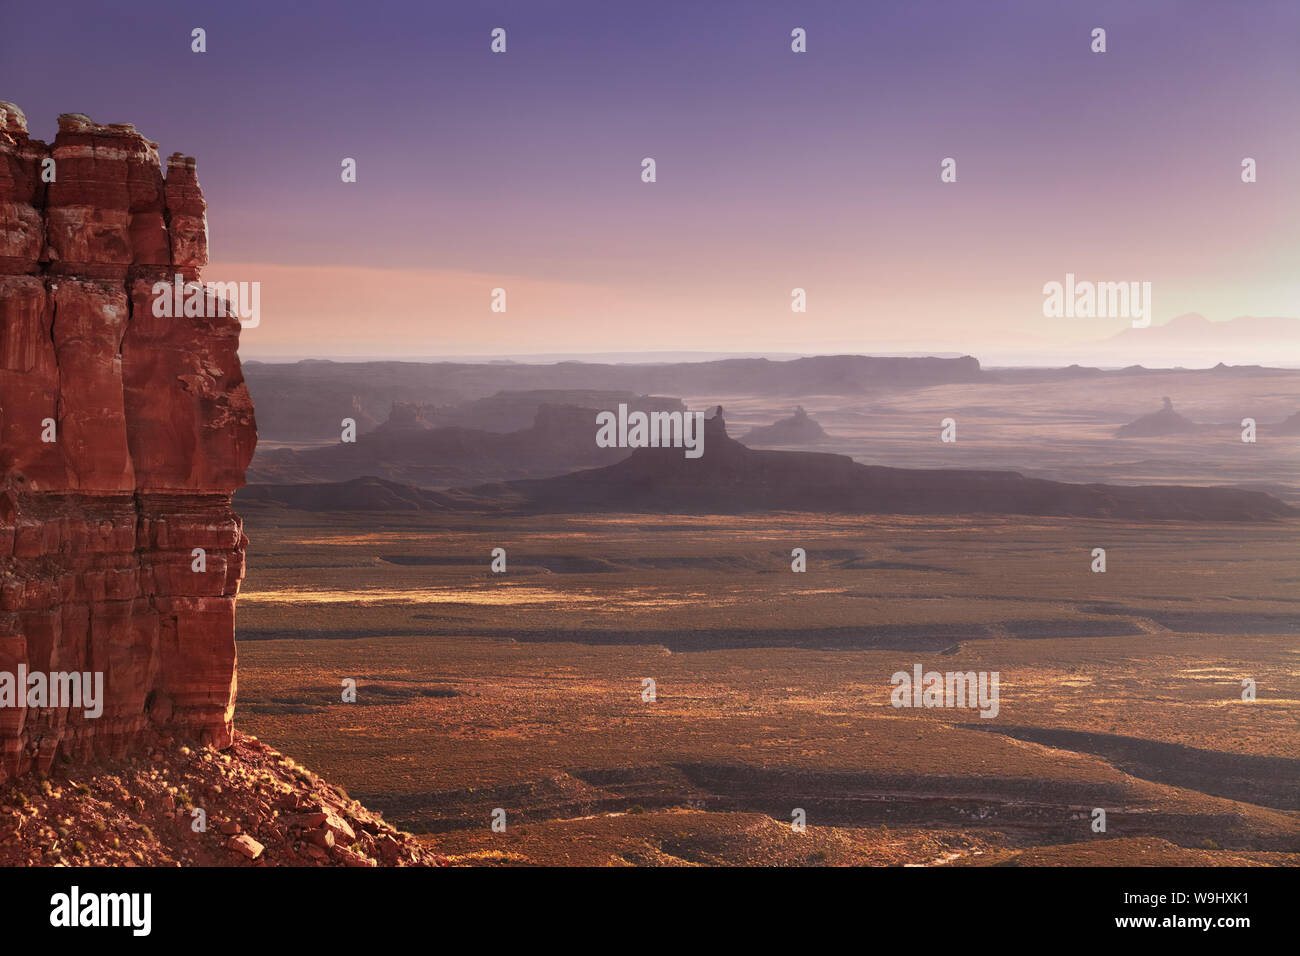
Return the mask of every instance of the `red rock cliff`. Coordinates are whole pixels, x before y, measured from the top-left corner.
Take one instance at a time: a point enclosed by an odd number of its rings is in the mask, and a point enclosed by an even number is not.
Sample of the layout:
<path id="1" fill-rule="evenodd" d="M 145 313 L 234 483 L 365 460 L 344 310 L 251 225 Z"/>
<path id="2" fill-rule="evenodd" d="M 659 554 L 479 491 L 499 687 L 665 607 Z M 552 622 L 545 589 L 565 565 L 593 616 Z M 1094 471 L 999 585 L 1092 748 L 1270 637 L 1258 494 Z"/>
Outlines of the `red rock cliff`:
<path id="1" fill-rule="evenodd" d="M 196 280 L 207 259 L 205 206 L 192 159 L 173 154 L 163 170 L 156 145 L 125 124 L 101 126 L 79 114 L 63 114 L 53 146 L 29 138 L 22 110 L 0 101 L 0 560 L 0 678 L 4 672 L 104 672 L 103 715 L 93 719 L 78 708 L 0 706 L 0 778 L 49 764 L 58 752 L 80 759 L 121 754 L 152 730 L 226 747 L 231 739 L 235 681 L 234 609 L 247 543 L 231 504 L 256 443 L 256 424 L 237 353 L 240 326 L 235 318 L 155 318 L 152 285 L 177 273 Z M 206 571 L 192 570 L 195 548 L 205 549 Z M 53 158 L 53 182 L 41 174 Z"/>

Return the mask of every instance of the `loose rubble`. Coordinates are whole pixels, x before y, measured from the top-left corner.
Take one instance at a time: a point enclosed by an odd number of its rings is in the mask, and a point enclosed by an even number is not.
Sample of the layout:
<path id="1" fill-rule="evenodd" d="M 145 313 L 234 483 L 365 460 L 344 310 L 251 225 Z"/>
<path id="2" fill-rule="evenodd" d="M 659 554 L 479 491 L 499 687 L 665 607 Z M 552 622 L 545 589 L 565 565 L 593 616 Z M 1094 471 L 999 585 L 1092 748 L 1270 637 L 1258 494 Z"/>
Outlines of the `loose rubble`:
<path id="1" fill-rule="evenodd" d="M 222 752 L 210 747 L 192 747 L 159 737 L 152 750 L 134 759 L 79 765 L 57 761 L 49 773 L 29 774 L 0 787 L 0 866 L 18 865 L 71 866 L 441 866 L 445 860 L 288 757 L 250 736 L 235 732 L 233 745 Z"/>

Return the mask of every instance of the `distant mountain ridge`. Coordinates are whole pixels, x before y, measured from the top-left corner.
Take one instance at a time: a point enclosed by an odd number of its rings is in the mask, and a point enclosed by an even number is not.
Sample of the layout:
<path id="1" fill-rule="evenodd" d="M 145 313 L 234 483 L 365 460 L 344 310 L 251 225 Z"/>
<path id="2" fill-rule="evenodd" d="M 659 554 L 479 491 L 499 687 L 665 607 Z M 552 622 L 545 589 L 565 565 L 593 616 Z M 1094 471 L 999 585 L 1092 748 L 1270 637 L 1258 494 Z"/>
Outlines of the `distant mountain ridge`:
<path id="1" fill-rule="evenodd" d="M 487 398 L 495 393 L 544 390 L 592 390 L 670 396 L 745 394 L 783 398 L 807 394 L 857 394 L 880 388 L 903 388 L 982 381 L 986 377 L 976 358 L 892 357 L 830 355 L 777 361 L 761 358 L 642 364 L 603 364 L 567 362 L 548 364 L 499 364 L 384 362 L 341 363 L 313 360 L 289 364 L 249 363 L 244 373 L 258 410 L 260 437 L 265 441 L 319 441 L 337 438 L 341 418 L 353 417 L 362 433 L 377 427 L 388 415 L 394 403 L 446 406 Z"/>
<path id="2" fill-rule="evenodd" d="M 895 468 L 862 465 L 845 456 L 817 452 L 753 450 L 728 437 L 721 408 L 705 422 L 704 456 L 688 460 L 679 449 L 643 448 L 612 465 L 550 478 L 509 481 L 444 492 L 408 491 L 371 479 L 327 491 L 318 486 L 267 488 L 251 486 L 240 493 L 239 501 L 262 501 L 317 510 L 354 494 L 368 500 L 398 499 L 412 506 L 441 510 L 543 513 L 632 512 L 643 513 L 736 513 L 774 511 L 865 514 L 1026 514 L 1138 520 L 1255 521 L 1300 515 L 1299 511 L 1263 492 L 1218 487 L 1085 485 L 1027 478 L 1017 472 Z"/>
<path id="3" fill-rule="evenodd" d="M 1300 341 L 1300 318 L 1243 316 L 1228 320 L 1212 321 L 1197 313 L 1188 313 L 1173 318 L 1165 323 L 1144 328 L 1130 328 L 1122 330 L 1104 341 L 1112 343 L 1158 343 L 1163 345 L 1193 347 Z"/>
<path id="4" fill-rule="evenodd" d="M 339 482 L 370 475 L 405 484 L 444 487 L 492 476 L 515 477 L 562 474 L 576 467 L 613 462 L 627 453 L 625 449 L 599 448 L 594 441 L 596 410 L 577 406 L 544 404 L 538 408 L 529 427 L 507 433 L 455 426 L 433 427 L 424 408 L 410 403 L 394 403 L 389 419 L 371 431 L 357 436 L 355 442 L 340 442 L 306 450 L 276 449 L 259 454 L 247 471 L 252 482 Z M 648 405 L 658 408 L 664 401 L 655 399 Z M 680 402 L 670 399 L 669 404 L 680 407 Z"/>
<path id="5" fill-rule="evenodd" d="M 1222 321 L 1211 321 L 1200 314 L 1188 313 L 1174 318 L 1163 324 L 1140 328 L 1127 328 L 1106 339 L 1080 348 L 1080 352 L 1094 361 L 1109 357 L 1107 364 L 1152 364 L 1164 366 L 1210 367 L 1219 364 L 1238 365 L 1249 364 L 1300 365 L 1300 318 L 1244 316 Z"/>

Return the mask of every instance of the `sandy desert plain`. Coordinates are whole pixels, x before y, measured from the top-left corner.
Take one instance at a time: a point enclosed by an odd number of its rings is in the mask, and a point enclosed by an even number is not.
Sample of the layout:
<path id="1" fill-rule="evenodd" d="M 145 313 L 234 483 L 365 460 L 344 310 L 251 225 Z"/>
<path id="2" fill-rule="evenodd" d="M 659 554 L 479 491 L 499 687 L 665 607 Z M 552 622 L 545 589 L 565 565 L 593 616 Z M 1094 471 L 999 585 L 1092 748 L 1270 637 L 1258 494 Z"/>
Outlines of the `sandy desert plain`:
<path id="1" fill-rule="evenodd" d="M 1300 517 L 1248 522 L 1145 521 L 1010 515 L 487 513 L 418 510 L 313 512 L 236 498 L 251 543 L 239 610 L 238 725 L 321 773 L 458 864 L 1300 865 Z M 816 447 L 870 463 L 912 467 L 1004 468 L 1055 480 L 1250 486 L 1299 506 L 1300 440 L 1266 430 L 1300 409 L 1300 374 L 1238 375 L 1229 371 L 1036 380 L 1034 372 L 1010 372 L 998 383 L 948 385 L 864 396 L 797 396 L 832 439 Z M 893 708 L 890 676 L 919 664 L 926 670 L 999 672 L 999 711 Z M 1143 440 L 1113 438 L 1115 427 L 1158 408 L 1163 394 L 1195 421 L 1232 423 L 1252 414 L 1262 423 L 1257 444 L 1242 444 L 1238 430 Z M 732 435 L 787 414 L 795 403 L 760 395 L 684 396 L 691 408 L 722 402 Z M 959 442 L 939 444 L 939 419 L 957 418 Z M 490 553 L 506 548 L 507 573 L 490 572 Z M 1090 571 L 1095 547 L 1107 549 L 1107 573 Z M 791 571 L 791 549 L 806 549 L 807 572 Z M 357 681 L 357 702 L 341 702 L 341 681 Z M 1092 831 L 1094 809 L 1106 810 L 1106 832 Z M 1258 699 L 1242 700 L 1242 680 L 1254 680 Z M 506 831 L 491 828 L 494 809 L 505 809 Z M 656 700 L 643 700 L 643 679 L 654 679 Z M 791 826 L 796 809 L 806 812 L 806 831 Z"/>

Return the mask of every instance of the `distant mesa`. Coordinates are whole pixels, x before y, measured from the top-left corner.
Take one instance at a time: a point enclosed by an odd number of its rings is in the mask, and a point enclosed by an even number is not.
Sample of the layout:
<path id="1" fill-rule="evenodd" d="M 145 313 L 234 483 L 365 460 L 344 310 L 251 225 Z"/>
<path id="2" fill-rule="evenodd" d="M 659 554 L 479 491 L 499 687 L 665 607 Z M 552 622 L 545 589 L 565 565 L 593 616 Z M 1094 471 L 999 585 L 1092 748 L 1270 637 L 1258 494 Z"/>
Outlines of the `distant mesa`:
<path id="1" fill-rule="evenodd" d="M 579 468 L 611 463 L 629 454 L 627 448 L 600 448 L 594 441 L 598 408 L 564 404 L 538 404 L 532 395 L 522 402 L 531 409 L 526 427 L 507 432 L 445 424 L 443 412 L 418 403 L 393 403 L 388 419 L 370 432 L 358 435 L 355 442 L 340 442 L 309 449 L 272 449 L 257 456 L 248 471 L 250 481 L 257 483 L 341 482 L 369 475 L 397 483 L 440 488 L 480 481 L 561 475 Z M 680 400 L 614 392 L 596 396 L 622 398 L 635 410 L 683 410 Z M 513 399 L 484 416 L 496 423 L 518 415 Z M 480 410 L 471 414 L 480 421 Z"/>
<path id="2" fill-rule="evenodd" d="M 774 445 L 809 444 L 825 441 L 829 437 L 820 425 L 810 417 L 802 406 L 798 406 L 792 415 L 767 426 L 759 426 L 752 429 L 739 440 L 749 445 L 761 444 Z"/>
<path id="3" fill-rule="evenodd" d="M 1122 438 L 1175 436 L 1182 435 L 1204 435 L 1222 432 L 1234 432 L 1241 427 L 1239 421 L 1212 423 L 1197 423 L 1174 411 L 1171 400 L 1165 396 L 1163 407 L 1160 411 L 1143 416 L 1117 430 L 1114 436 Z M 1300 410 L 1281 422 L 1274 424 L 1260 424 L 1260 433 L 1272 436 L 1300 436 Z"/>
<path id="4" fill-rule="evenodd" d="M 338 436 L 339 421 L 350 409 L 360 434 L 372 430 L 389 414 L 394 402 L 423 404 L 425 417 L 434 427 L 457 426 L 504 432 L 528 428 L 540 404 L 567 405 L 606 409 L 666 395 L 754 395 L 787 402 L 804 395 L 859 395 L 873 392 L 992 380 L 970 355 L 956 358 L 831 355 L 777 361 L 761 358 L 635 363 L 559 362 L 550 364 L 442 362 L 349 362 L 248 363 L 248 383 L 257 404 L 262 438 L 270 442 L 326 441 Z M 680 403 L 646 410 L 680 410 Z"/>
<path id="5" fill-rule="evenodd" d="M 1116 431 L 1115 436 L 1123 438 L 1134 437 L 1156 437 L 1194 434 L 1203 431 L 1203 427 L 1175 411 L 1170 397 L 1163 397 L 1163 406 L 1159 411 L 1142 416 L 1132 422 L 1122 426 Z"/>
<path id="6" fill-rule="evenodd" d="M 354 420 L 359 431 L 366 432 L 373 430 L 383 424 L 378 418 L 367 411 L 360 396 L 353 394 L 350 399 L 348 416 Z"/>
<path id="7" fill-rule="evenodd" d="M 393 402 L 389 416 L 386 420 L 374 429 L 375 433 L 384 434 L 395 432 L 424 431 L 432 429 L 434 425 L 425 417 L 426 406 L 418 403 L 402 402 Z"/>
<path id="8" fill-rule="evenodd" d="M 345 482 L 285 485 L 251 484 L 235 495 L 242 509 L 262 505 L 310 511 L 444 511 L 548 514 L 616 512 L 683 514 L 727 514 L 780 511 L 840 514 L 1045 515 L 1134 520 L 1255 521 L 1300 515 L 1300 511 L 1261 491 L 1214 487 L 1085 485 L 1026 478 L 1017 472 L 904 469 L 862 465 L 845 456 L 822 453 L 750 449 L 727 436 L 721 414 L 706 420 L 706 452 L 700 459 L 687 459 L 676 449 L 641 449 L 615 465 L 552 478 L 520 480 L 447 491 L 432 491 L 368 476 Z"/>
<path id="9" fill-rule="evenodd" d="M 625 390 L 570 388 L 540 388 L 520 390 L 501 390 L 489 396 L 440 407 L 422 406 L 429 420 L 437 427 L 462 427 L 503 433 L 526 429 L 532 425 L 540 408 L 544 406 L 575 406 L 593 409 L 616 409 L 619 404 L 627 404 L 630 410 L 653 411 L 685 411 L 685 406 L 680 399 L 642 394 Z"/>
<path id="10" fill-rule="evenodd" d="M 1259 520 L 1298 515 L 1298 511 L 1265 493 L 1228 488 L 1086 485 L 1027 478 L 1016 472 L 998 471 L 902 469 L 859 464 L 846 456 L 817 452 L 750 449 L 727 435 L 721 407 L 705 423 L 704 456 L 688 460 L 678 449 L 645 448 L 612 465 L 558 477 L 512 481 L 446 493 L 448 504 L 467 509 L 506 509 L 534 513 L 630 512 L 719 514 L 772 511 L 866 514 L 1031 514 L 1139 520 L 1170 519 L 1206 521 Z"/>

